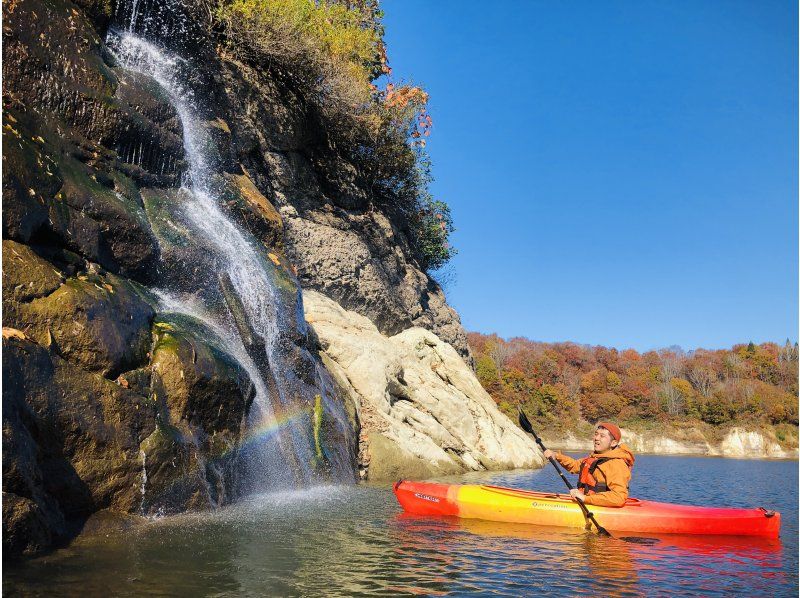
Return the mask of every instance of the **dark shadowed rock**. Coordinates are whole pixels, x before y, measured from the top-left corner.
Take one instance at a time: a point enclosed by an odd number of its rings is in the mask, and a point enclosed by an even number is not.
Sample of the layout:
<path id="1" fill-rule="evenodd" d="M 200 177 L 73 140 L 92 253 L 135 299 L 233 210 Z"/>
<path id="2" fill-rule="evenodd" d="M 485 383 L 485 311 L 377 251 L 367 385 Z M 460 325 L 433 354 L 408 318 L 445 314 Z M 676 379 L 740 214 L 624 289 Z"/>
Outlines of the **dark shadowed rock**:
<path id="1" fill-rule="evenodd" d="M 12 558 L 20 556 L 33 556 L 50 547 L 54 541 L 54 535 L 53 527 L 63 529 L 63 523 L 58 515 L 54 516 L 55 521 L 50 521 L 38 503 L 28 498 L 10 492 L 2 491 L 3 540 L 3 551 L 7 558 Z"/>
<path id="2" fill-rule="evenodd" d="M 181 125 L 176 111 L 156 81 L 144 74 L 115 69 L 119 84 L 114 95 L 114 103 L 119 106 L 117 126 L 104 132 L 101 138 L 103 145 L 116 150 L 123 171 L 143 186 L 174 186 L 180 182 L 180 177 L 186 168 Z"/>
<path id="3" fill-rule="evenodd" d="M 67 241 L 75 235 L 67 231 L 76 214 L 96 222 L 96 249 L 88 250 L 97 255 L 86 255 L 89 260 L 93 258 L 109 270 L 140 280 L 152 279 L 158 255 L 158 244 L 147 219 L 139 193 L 136 187 L 121 174 L 112 171 L 109 180 L 110 187 L 100 182 L 98 176 L 104 171 L 89 168 L 75 160 L 65 157 L 58 163 L 64 182 L 56 198 L 74 210 L 69 213 L 74 216 L 64 224 L 61 232 L 56 225 L 52 226 Z"/>
<path id="4" fill-rule="evenodd" d="M 3 129 L 3 163 L 2 194 L 3 238 L 9 237 L 27 243 L 34 233 L 45 227 L 48 223 L 50 204 L 62 183 L 50 156 L 43 152 L 40 145 L 30 139 L 28 131 L 17 123 L 6 117 L 6 125 Z"/>
<path id="5" fill-rule="evenodd" d="M 155 426 L 155 412 L 148 400 L 101 377 L 76 368 L 12 329 L 3 328 L 3 444 L 4 542 L 9 539 L 10 556 L 35 553 L 69 537 L 75 530 L 74 525 L 101 507 L 133 512 L 140 502 L 142 471 L 139 446 Z"/>

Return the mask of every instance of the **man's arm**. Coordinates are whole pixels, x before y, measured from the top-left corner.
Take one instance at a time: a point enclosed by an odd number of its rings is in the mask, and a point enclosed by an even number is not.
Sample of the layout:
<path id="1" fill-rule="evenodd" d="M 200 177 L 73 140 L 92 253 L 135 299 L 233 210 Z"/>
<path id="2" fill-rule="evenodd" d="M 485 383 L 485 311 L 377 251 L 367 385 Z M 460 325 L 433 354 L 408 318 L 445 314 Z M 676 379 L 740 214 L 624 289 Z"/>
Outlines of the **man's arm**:
<path id="1" fill-rule="evenodd" d="M 581 460 L 576 460 L 572 458 L 567 455 L 564 455 L 559 452 L 554 452 L 553 456 L 568 472 L 574 474 L 579 473 L 581 465 Z"/>
<path id="2" fill-rule="evenodd" d="M 583 503 L 588 505 L 592 505 L 614 507 L 620 507 L 624 505 L 628 497 L 628 486 L 631 476 L 630 470 L 623 460 L 619 459 L 614 459 L 601 464 L 594 473 L 597 478 L 597 470 L 601 471 L 605 477 L 605 482 L 609 489 L 607 491 L 585 496 Z"/>

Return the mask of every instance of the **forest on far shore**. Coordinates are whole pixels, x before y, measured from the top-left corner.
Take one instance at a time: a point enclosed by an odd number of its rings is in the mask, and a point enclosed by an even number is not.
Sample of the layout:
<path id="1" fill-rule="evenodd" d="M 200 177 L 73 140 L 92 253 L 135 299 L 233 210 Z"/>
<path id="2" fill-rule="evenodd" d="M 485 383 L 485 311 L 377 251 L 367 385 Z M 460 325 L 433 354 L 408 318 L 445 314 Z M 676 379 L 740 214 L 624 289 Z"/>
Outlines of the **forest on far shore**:
<path id="1" fill-rule="evenodd" d="M 517 405 L 523 406 L 530 417 L 547 428 L 573 430 L 578 423 L 609 419 L 625 424 L 668 422 L 672 424 L 704 423 L 717 427 L 737 424 L 774 426 L 779 440 L 797 439 L 798 417 L 798 345 L 769 343 L 736 345 L 730 349 L 684 351 L 676 347 L 640 353 L 632 349 L 621 350 L 570 343 L 543 343 L 521 338 L 503 339 L 495 335 L 468 333 L 468 340 L 476 361 L 477 377 L 502 410 L 516 421 Z"/>

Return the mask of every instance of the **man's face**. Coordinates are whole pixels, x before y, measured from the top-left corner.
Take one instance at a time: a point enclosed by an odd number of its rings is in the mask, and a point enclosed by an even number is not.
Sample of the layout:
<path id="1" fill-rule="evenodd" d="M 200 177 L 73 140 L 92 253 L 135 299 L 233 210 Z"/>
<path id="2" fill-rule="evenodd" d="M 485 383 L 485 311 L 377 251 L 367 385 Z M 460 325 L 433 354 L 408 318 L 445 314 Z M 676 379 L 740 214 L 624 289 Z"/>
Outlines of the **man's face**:
<path id="1" fill-rule="evenodd" d="M 597 452 L 603 452 L 617 445 L 617 441 L 612 436 L 610 432 L 604 428 L 598 427 L 595 431 L 593 439 L 594 451 Z"/>

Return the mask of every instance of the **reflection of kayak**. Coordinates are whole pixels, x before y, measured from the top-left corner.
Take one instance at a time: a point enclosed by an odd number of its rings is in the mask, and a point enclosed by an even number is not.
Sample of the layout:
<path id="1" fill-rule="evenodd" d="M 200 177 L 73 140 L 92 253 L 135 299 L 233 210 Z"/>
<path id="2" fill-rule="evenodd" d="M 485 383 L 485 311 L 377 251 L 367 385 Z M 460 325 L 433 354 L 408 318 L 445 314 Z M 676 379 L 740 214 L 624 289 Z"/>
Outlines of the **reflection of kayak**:
<path id="1" fill-rule="evenodd" d="M 575 529 L 554 526 L 522 525 L 515 523 L 473 519 L 457 519 L 449 517 L 433 519 L 429 517 L 403 512 L 397 516 L 396 520 L 402 522 L 405 529 L 423 534 L 444 529 L 463 531 L 486 538 L 497 538 L 563 545 L 573 543 L 577 533 L 582 538 L 586 537 Z M 780 554 L 782 550 L 781 541 L 777 538 L 729 535 L 662 534 L 636 532 L 636 539 L 642 538 L 653 539 L 652 543 L 646 542 L 637 548 L 641 553 L 645 546 L 656 544 L 661 548 L 672 548 L 698 555 L 708 555 L 723 554 L 731 556 L 745 556 L 752 560 L 764 560 L 775 554 Z M 625 541 L 622 546 L 631 546 Z"/>
<path id="2" fill-rule="evenodd" d="M 481 485 L 453 485 L 419 482 L 400 481 L 394 485 L 395 495 L 405 511 L 421 515 L 453 516 L 467 518 L 540 525 L 583 528 L 587 524 L 578 504 L 568 495 L 537 492 Z M 628 499 L 625 506 L 618 508 L 591 506 L 591 511 L 602 526 L 611 531 L 662 534 L 698 534 L 778 537 L 780 528 L 780 514 L 760 508 L 747 509 L 698 507 L 634 499 Z"/>

